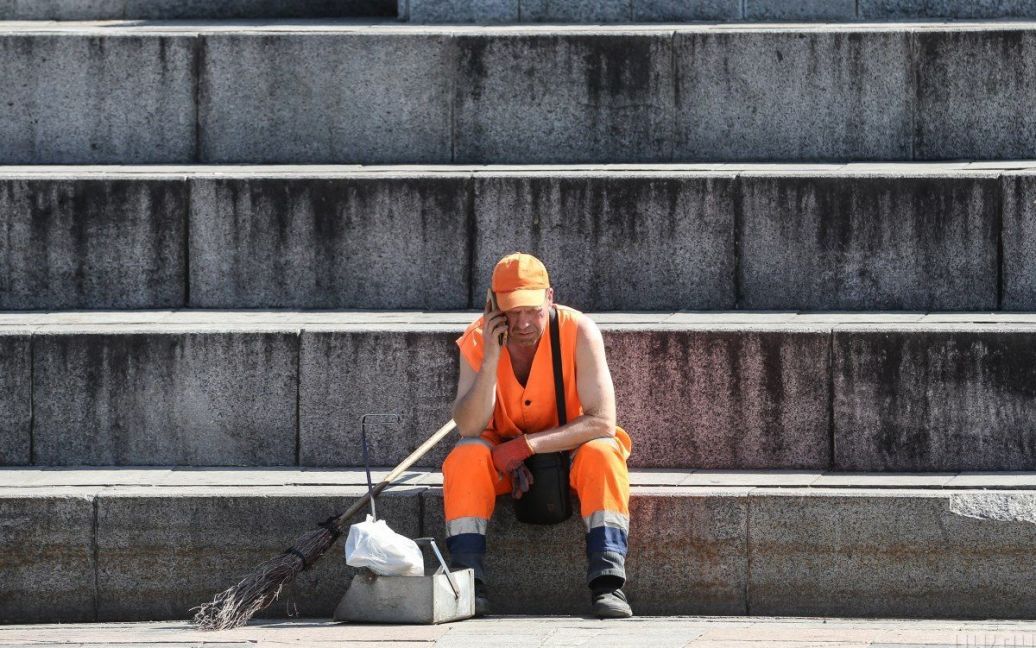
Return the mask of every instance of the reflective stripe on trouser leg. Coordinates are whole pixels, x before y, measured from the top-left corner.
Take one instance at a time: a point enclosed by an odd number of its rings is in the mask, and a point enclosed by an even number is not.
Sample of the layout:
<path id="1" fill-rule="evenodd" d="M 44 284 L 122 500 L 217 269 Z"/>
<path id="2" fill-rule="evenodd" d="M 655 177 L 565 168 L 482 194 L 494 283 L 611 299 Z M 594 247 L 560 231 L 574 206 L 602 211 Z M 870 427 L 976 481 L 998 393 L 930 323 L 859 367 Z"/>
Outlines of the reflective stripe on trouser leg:
<path id="1" fill-rule="evenodd" d="M 628 450 L 617 438 L 595 439 L 583 444 L 574 453 L 571 475 L 571 484 L 579 496 L 581 512 L 587 528 L 586 547 L 588 561 L 587 584 L 602 576 L 612 576 L 625 580 L 624 564 L 628 545 L 629 513 L 629 480 L 626 462 Z"/>
<path id="2" fill-rule="evenodd" d="M 472 568 L 477 579 L 485 581 L 483 559 L 486 549 L 486 532 L 488 521 L 492 515 L 497 495 L 511 490 L 510 480 L 502 478 L 493 466 L 491 455 L 492 444 L 481 438 L 465 438 L 460 441 L 447 457 L 443 465 L 444 483 L 443 487 L 446 528 L 446 545 L 449 551 L 451 566 Z"/>
<path id="3" fill-rule="evenodd" d="M 625 580 L 625 570 L 624 566 L 627 549 L 628 530 L 629 526 L 628 517 L 611 511 L 597 511 L 583 518 L 587 527 L 586 544 L 588 562 L 587 577 L 587 584 L 602 576 L 613 576 Z"/>

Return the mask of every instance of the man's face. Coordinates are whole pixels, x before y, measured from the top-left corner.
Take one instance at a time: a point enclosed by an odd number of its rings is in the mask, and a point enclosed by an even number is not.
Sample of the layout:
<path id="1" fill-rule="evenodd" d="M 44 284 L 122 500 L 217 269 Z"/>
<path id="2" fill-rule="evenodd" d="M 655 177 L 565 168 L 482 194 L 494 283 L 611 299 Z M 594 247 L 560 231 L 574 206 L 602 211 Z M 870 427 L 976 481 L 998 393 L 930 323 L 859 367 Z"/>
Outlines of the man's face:
<path id="1" fill-rule="evenodd" d="M 505 312 L 509 327 L 508 331 L 509 341 L 521 346 L 535 346 L 548 325 L 550 308 L 553 304 L 551 291 L 549 290 L 544 304 L 538 307 L 527 307 L 511 309 Z"/>

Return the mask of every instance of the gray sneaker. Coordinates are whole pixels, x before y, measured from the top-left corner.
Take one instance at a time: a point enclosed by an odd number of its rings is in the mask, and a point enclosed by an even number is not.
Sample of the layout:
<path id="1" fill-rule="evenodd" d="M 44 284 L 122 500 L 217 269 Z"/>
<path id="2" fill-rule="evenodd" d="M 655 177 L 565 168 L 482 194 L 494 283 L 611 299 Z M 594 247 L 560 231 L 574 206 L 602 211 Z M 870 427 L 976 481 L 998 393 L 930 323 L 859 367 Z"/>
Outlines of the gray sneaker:
<path id="1" fill-rule="evenodd" d="M 593 594 L 593 615 L 599 618 L 628 618 L 634 615 L 624 593 L 619 589 L 610 590 L 596 591 Z"/>

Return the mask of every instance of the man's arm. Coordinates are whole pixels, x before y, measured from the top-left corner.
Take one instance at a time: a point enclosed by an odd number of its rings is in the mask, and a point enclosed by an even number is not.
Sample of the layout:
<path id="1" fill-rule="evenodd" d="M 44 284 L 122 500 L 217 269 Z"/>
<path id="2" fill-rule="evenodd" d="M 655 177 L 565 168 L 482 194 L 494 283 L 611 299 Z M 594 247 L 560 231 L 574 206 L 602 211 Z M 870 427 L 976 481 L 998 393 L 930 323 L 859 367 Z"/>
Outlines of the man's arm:
<path id="1" fill-rule="evenodd" d="M 489 368 L 484 361 L 480 372 L 474 371 L 462 356 L 460 360 L 460 372 L 456 397 L 453 407 L 453 418 L 462 437 L 478 437 L 491 420 L 495 403 L 496 367 Z"/>
<path id="2" fill-rule="evenodd" d="M 580 317 L 576 341 L 576 365 L 577 389 L 584 414 L 563 426 L 537 433 L 527 435 L 530 447 L 537 453 L 571 450 L 592 439 L 615 436 L 616 421 L 614 388 L 606 359 L 603 338 L 597 325 L 588 317 Z"/>
<path id="3" fill-rule="evenodd" d="M 500 355 L 500 334 L 507 330 L 506 316 L 500 311 L 489 312 L 487 307 L 483 338 L 483 358 L 480 369 L 476 372 L 462 355 L 459 362 L 460 368 L 457 392 L 452 411 L 453 418 L 462 437 L 478 437 L 492 419 L 495 402 L 496 378 Z"/>

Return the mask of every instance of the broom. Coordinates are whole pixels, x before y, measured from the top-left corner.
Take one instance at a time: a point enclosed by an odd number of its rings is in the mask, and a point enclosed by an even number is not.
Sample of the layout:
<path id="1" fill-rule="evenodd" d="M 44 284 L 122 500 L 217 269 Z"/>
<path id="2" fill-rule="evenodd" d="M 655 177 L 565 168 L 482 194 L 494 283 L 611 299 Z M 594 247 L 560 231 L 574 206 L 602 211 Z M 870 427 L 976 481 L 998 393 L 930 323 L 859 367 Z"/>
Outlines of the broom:
<path id="1" fill-rule="evenodd" d="M 370 491 L 340 515 L 330 517 L 316 529 L 303 535 L 288 549 L 257 567 L 254 572 L 232 587 L 216 595 L 212 601 L 191 609 L 198 611 L 192 620 L 202 630 L 222 630 L 238 627 L 248 622 L 253 616 L 276 600 L 284 586 L 292 582 L 300 573 L 313 565 L 345 531 L 348 522 L 395 479 L 455 428 L 455 423 L 452 419 L 421 445 Z"/>

